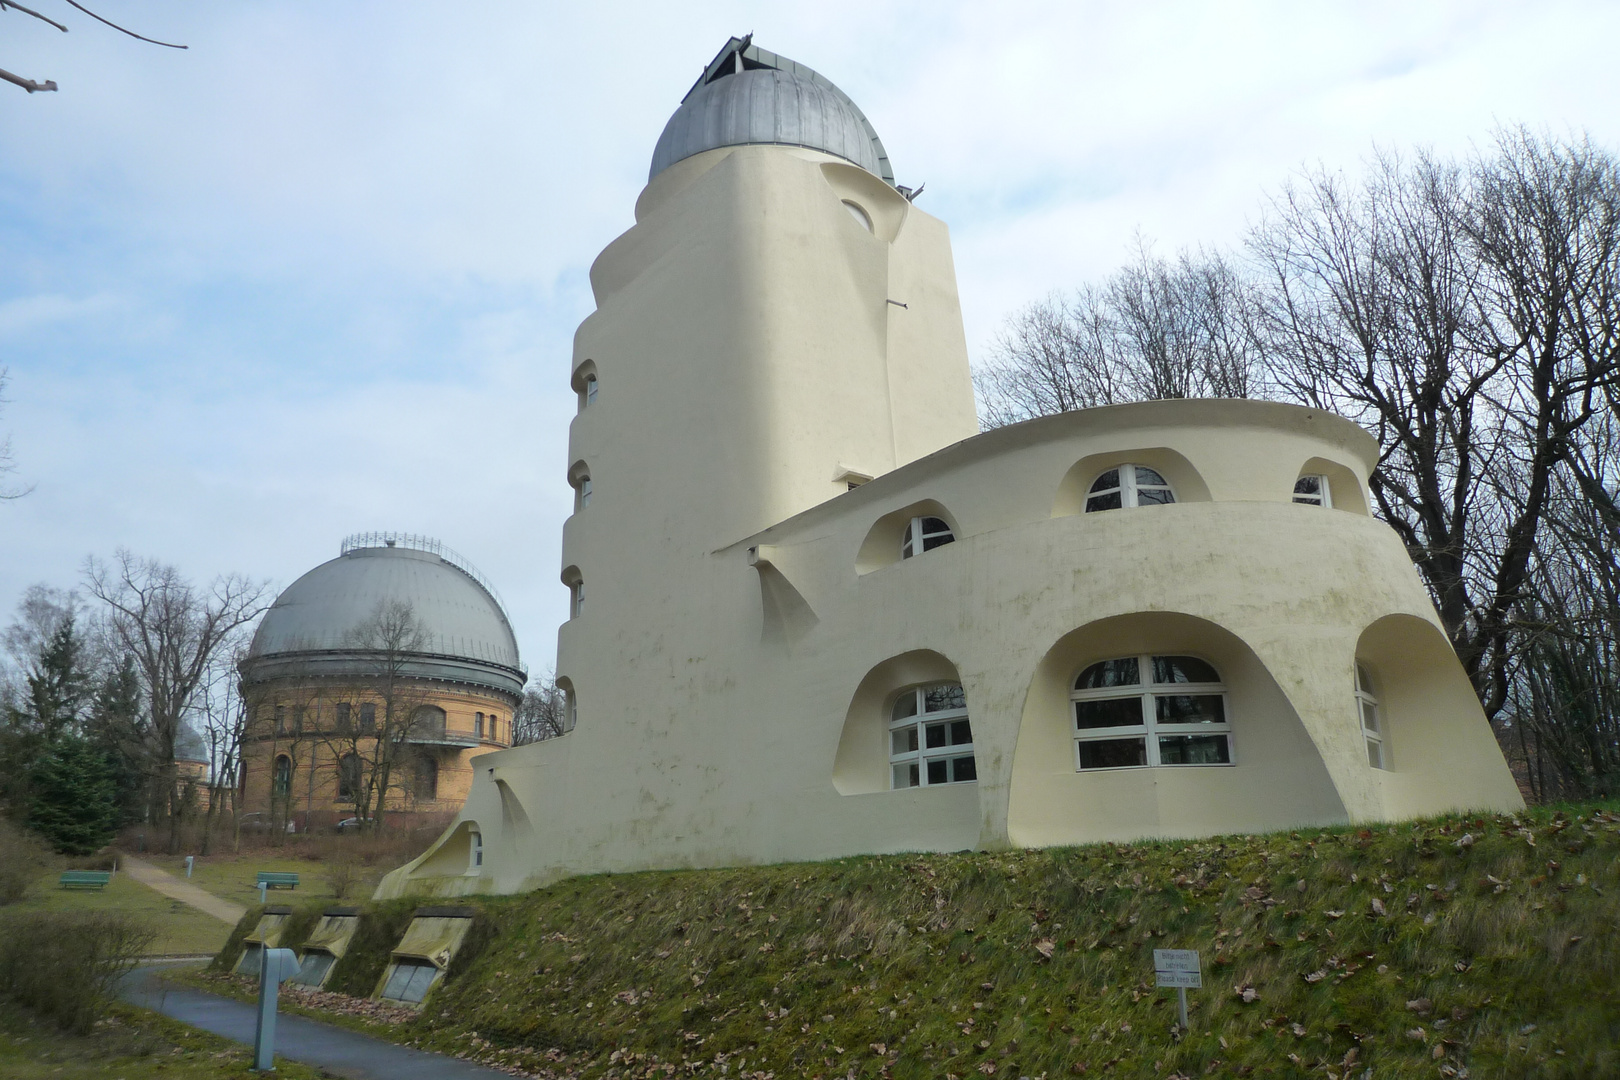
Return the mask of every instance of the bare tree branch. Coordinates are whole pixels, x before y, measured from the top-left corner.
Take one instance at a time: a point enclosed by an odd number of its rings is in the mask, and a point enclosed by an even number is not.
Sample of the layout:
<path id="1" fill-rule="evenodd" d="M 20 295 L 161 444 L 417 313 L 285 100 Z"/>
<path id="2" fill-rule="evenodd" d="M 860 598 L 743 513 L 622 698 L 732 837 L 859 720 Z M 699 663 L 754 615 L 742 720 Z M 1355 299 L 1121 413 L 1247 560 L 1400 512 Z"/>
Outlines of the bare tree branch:
<path id="1" fill-rule="evenodd" d="M 188 49 L 188 46 L 168 43 L 145 37 L 116 24 L 90 10 L 74 0 L 65 0 L 72 6 L 95 19 L 123 33 L 142 41 L 166 47 L 177 49 Z M 10 0 L 5 1 L 10 4 Z"/>
<path id="2" fill-rule="evenodd" d="M 40 82 L 24 78 L 0 68 L 0 79 L 9 82 L 22 88 L 31 93 L 38 91 L 58 91 L 57 84 L 52 80 L 47 80 Z"/>
<path id="3" fill-rule="evenodd" d="M 0 10 L 14 9 L 47 23 L 64 33 L 68 32 L 68 27 L 51 19 L 36 11 L 10 0 L 0 0 Z"/>

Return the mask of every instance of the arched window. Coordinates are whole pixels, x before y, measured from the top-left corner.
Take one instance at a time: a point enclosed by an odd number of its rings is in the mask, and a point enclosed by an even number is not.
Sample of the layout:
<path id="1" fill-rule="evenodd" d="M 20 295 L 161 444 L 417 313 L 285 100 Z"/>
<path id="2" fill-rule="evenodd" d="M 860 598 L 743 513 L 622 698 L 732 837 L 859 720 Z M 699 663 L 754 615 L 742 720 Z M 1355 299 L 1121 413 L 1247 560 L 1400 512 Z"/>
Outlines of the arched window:
<path id="1" fill-rule="evenodd" d="M 338 801 L 354 802 L 358 800 L 362 785 L 362 761 L 358 754 L 351 752 L 342 756 L 339 762 L 338 777 Z"/>
<path id="2" fill-rule="evenodd" d="M 469 831 L 469 871 L 475 871 L 481 868 L 483 864 L 483 849 L 481 833 L 477 828 Z"/>
<path id="3" fill-rule="evenodd" d="M 416 707 L 411 714 L 408 734 L 412 737 L 426 739 L 444 739 L 447 728 L 447 715 L 444 709 L 433 705 L 424 704 Z"/>
<path id="4" fill-rule="evenodd" d="M 1327 477 L 1320 475 L 1302 475 L 1295 483 L 1292 502 L 1314 505 L 1329 509 L 1332 505 L 1330 484 Z"/>
<path id="5" fill-rule="evenodd" d="M 576 580 L 570 586 L 570 618 L 579 618 L 583 612 L 584 593 L 582 580 Z"/>
<path id="6" fill-rule="evenodd" d="M 475 727 L 474 734 L 479 738 L 483 738 L 484 734 L 484 713 L 480 712 L 475 712 Z"/>
<path id="7" fill-rule="evenodd" d="M 290 795 L 292 778 L 293 765 L 289 755 L 278 755 L 274 761 L 272 795 L 277 798 L 285 798 Z"/>
<path id="8" fill-rule="evenodd" d="M 418 800 L 432 800 L 437 798 L 437 789 L 439 769 L 437 759 L 424 753 L 416 758 L 413 780 L 413 793 Z"/>
<path id="9" fill-rule="evenodd" d="M 1174 494 L 1168 482 L 1156 471 L 1143 465 L 1123 464 L 1105 471 L 1090 485 L 1085 505 L 1085 512 L 1101 511 L 1129 507 L 1168 504 L 1175 502 Z"/>
<path id="10" fill-rule="evenodd" d="M 598 394 L 598 377 L 594 374 L 590 374 L 585 377 L 584 382 L 583 405 L 587 408 L 596 402 Z"/>
<path id="11" fill-rule="evenodd" d="M 1386 754 L 1378 702 L 1370 672 L 1364 664 L 1357 662 L 1355 666 L 1355 696 L 1369 764 L 1372 768 L 1386 769 Z"/>
<path id="12" fill-rule="evenodd" d="M 971 729 L 962 686 L 957 683 L 941 683 L 905 690 L 894 703 L 889 726 L 891 786 L 896 789 L 973 781 L 977 778 Z"/>
<path id="13" fill-rule="evenodd" d="M 1076 679 L 1071 696 L 1075 725 L 1076 765 L 1079 770 L 1127 767 L 1230 764 L 1232 760 L 1230 722 L 1226 704 L 1226 689 L 1214 667 L 1197 657 L 1140 655 L 1113 659 L 1089 665 Z"/>
<path id="14" fill-rule="evenodd" d="M 904 531 L 901 548 L 901 559 L 907 559 L 940 546 L 954 542 L 955 537 L 948 523 L 940 517 L 924 516 L 912 518 Z"/>

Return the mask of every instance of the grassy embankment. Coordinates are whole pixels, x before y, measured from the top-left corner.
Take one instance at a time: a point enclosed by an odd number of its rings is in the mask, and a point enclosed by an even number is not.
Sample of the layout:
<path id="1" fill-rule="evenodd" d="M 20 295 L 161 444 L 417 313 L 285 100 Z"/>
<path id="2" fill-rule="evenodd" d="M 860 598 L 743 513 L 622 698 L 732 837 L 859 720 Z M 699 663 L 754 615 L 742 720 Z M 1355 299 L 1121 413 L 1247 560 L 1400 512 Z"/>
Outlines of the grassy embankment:
<path id="1" fill-rule="evenodd" d="M 87 1036 L 66 1035 L 53 1025 L 35 1020 L 22 1010 L 0 1003 L 0 1075 L 10 1080 L 224 1080 L 262 1076 L 249 1070 L 251 1050 L 146 1011 L 119 1006 Z M 315 1080 L 328 1074 L 284 1060 L 278 1060 L 276 1075 L 284 1080 Z"/>
<path id="2" fill-rule="evenodd" d="M 860 858 L 815 864 L 578 878 L 521 897 L 477 898 L 482 943 L 463 954 L 413 1022 L 370 1025 L 399 1040 L 551 1076 L 914 1077 L 1203 1076 L 1426 1077 L 1591 1077 L 1620 1075 L 1620 821 L 1612 803 L 1354 829 L 1020 852 Z M 368 993 L 410 913 L 409 903 L 385 904 L 333 974 L 340 990 Z M 1191 1032 L 1175 1032 L 1174 991 L 1153 988 L 1152 948 L 1200 949 L 1206 989 L 1191 992 Z"/>

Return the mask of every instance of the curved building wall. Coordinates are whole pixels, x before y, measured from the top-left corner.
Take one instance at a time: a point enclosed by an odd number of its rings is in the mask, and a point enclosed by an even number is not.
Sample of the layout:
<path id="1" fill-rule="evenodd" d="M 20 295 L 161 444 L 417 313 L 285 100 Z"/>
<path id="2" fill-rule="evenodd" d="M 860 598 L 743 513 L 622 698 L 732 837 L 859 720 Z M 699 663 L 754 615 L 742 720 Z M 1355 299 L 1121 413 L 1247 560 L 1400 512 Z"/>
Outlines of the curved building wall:
<path id="1" fill-rule="evenodd" d="M 489 839 L 490 861 L 477 875 L 395 873 L 384 891 L 511 891 L 569 873 L 830 857 L 855 853 L 1058 844 L 1141 837 L 1203 835 L 1335 822 L 1385 820 L 1457 808 L 1516 808 L 1521 800 L 1455 659 L 1445 651 L 1432 606 L 1394 533 L 1362 511 L 1292 503 L 1293 484 L 1307 462 L 1328 461 L 1363 484 L 1376 447 L 1366 433 L 1327 413 L 1258 402 L 1171 401 L 1068 414 L 983 434 L 895 470 L 769 529 L 709 553 L 670 557 L 665 595 L 647 617 L 661 631 L 614 649 L 588 615 L 563 627 L 580 724 L 568 737 L 489 757 L 491 783 L 477 783 L 464 815 Z M 1067 686 L 1087 662 L 1138 651 L 1190 652 L 1214 663 L 1227 683 L 1233 764 L 1089 771 L 1075 769 Z M 885 711 L 904 686 L 953 677 L 960 678 L 972 724 L 976 782 L 889 791 L 873 780 L 887 767 Z M 1195 500 L 1093 513 L 1064 513 L 1059 493 L 1077 462 L 1104 462 L 1119 449 L 1162 448 L 1196 473 Z M 948 507 L 959 531 L 953 543 L 861 573 L 858 559 L 876 523 L 899 508 L 926 503 Z M 1353 689 L 1358 656 L 1383 679 L 1390 767 L 1369 766 Z M 514 806 L 554 827 L 522 836 L 504 831 Z"/>

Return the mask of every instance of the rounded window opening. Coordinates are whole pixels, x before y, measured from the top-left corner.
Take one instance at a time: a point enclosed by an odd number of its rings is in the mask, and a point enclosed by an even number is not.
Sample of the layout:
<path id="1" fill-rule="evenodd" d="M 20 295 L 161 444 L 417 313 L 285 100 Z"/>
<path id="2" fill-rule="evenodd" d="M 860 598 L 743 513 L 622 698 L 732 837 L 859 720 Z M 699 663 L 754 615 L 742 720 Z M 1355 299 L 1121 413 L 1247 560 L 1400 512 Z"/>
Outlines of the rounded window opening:
<path id="1" fill-rule="evenodd" d="M 1076 677 L 1071 694 L 1076 770 L 1195 765 L 1228 765 L 1232 763 L 1231 728 L 1227 705 L 1227 689 L 1215 667 L 1198 657 L 1179 655 L 1136 655 L 1101 661 L 1088 666 Z"/>
<path id="2" fill-rule="evenodd" d="M 589 506 L 593 489 L 591 478 L 587 475 L 582 475 L 576 481 L 576 512 Z"/>
<path id="3" fill-rule="evenodd" d="M 594 361 L 587 359 L 576 368 L 571 380 L 571 384 L 577 395 L 577 413 L 582 413 L 597 401 L 598 378 Z"/>
<path id="4" fill-rule="evenodd" d="M 901 559 L 908 559 L 916 555 L 953 542 L 955 538 L 949 524 L 943 518 L 928 516 L 913 517 L 908 523 L 903 534 L 901 549 Z"/>
<path id="5" fill-rule="evenodd" d="M 569 590 L 569 619 L 579 618 L 583 611 L 584 593 L 582 576 L 577 566 L 568 566 L 561 576 L 561 580 Z"/>
<path id="6" fill-rule="evenodd" d="M 1332 509 L 1331 488 L 1328 478 L 1324 475 L 1309 474 L 1300 476 L 1294 487 L 1292 499 L 1294 503 L 1313 505 L 1328 509 Z"/>
<path id="7" fill-rule="evenodd" d="M 870 233 L 874 231 L 872 221 L 865 209 L 855 202 L 847 200 L 842 200 L 842 204 L 858 224 Z"/>
<path id="8" fill-rule="evenodd" d="M 1094 480 L 1089 489 L 1084 509 L 1087 513 L 1129 507 L 1172 504 L 1176 501 L 1171 486 L 1160 473 L 1146 466 L 1127 463 L 1106 470 Z"/>
<path id="9" fill-rule="evenodd" d="M 469 872 L 476 872 L 482 869 L 484 856 L 481 832 L 476 829 L 471 829 L 469 833 Z"/>
<path id="10" fill-rule="evenodd" d="M 1383 727 L 1379 713 L 1379 704 L 1371 673 L 1365 664 L 1359 661 L 1355 665 L 1355 695 L 1369 767 L 1386 770 L 1386 750 Z"/>
<path id="11" fill-rule="evenodd" d="M 889 727 L 891 788 L 898 789 L 976 781 L 976 769 L 971 728 L 963 688 L 959 683 L 939 683 L 910 689 L 901 693 L 891 709 Z"/>

